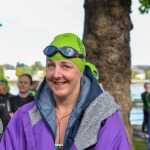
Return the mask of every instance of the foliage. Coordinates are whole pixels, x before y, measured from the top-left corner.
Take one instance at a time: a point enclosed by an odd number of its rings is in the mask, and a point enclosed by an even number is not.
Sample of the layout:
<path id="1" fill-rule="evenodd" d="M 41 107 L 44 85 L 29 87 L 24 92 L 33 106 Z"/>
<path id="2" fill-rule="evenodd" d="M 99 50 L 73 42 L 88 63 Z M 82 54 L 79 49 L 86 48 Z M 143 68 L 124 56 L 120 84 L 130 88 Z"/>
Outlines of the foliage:
<path id="1" fill-rule="evenodd" d="M 150 70 L 146 71 L 145 70 L 146 78 L 146 79 L 150 79 Z"/>
<path id="2" fill-rule="evenodd" d="M 133 142 L 135 146 L 135 149 L 138 150 L 148 150 L 148 142 L 144 140 L 134 140 Z"/>
<path id="3" fill-rule="evenodd" d="M 43 66 L 42 66 L 41 62 L 37 61 L 31 66 L 32 70 L 32 74 L 36 73 L 38 70 L 43 70 Z"/>
<path id="4" fill-rule="evenodd" d="M 28 73 L 32 75 L 37 73 L 38 70 L 43 70 L 43 66 L 42 66 L 41 62 L 37 61 L 31 66 L 28 66 L 23 63 L 21 63 L 17 62 L 16 69 L 16 76 L 18 76 L 18 78 L 21 74 L 25 73 Z"/>
<path id="5" fill-rule="evenodd" d="M 3 77 L 4 75 L 3 65 L 2 67 L 0 64 L 0 77 Z"/>
<path id="6" fill-rule="evenodd" d="M 23 71 L 21 67 L 17 67 L 16 70 L 16 76 L 19 77 L 22 73 L 23 75 Z"/>
<path id="7" fill-rule="evenodd" d="M 27 66 L 23 63 L 17 62 L 16 69 L 18 67 L 22 67 Z"/>
<path id="8" fill-rule="evenodd" d="M 145 69 L 146 79 L 150 79 L 150 67 L 148 67 Z"/>
<path id="9" fill-rule="evenodd" d="M 16 67 L 16 68 L 13 66 L 9 64 L 1 65 L 0 66 L 0 76 L 4 76 L 4 70 L 16 70 L 16 75 L 18 78 L 21 74 L 25 73 L 28 73 L 32 75 L 37 74 L 37 73 L 39 70 L 43 71 L 43 75 L 44 77 L 46 73 L 45 71 L 45 67 L 42 66 L 41 62 L 37 61 L 31 66 L 27 66 L 27 65 L 23 63 L 17 62 Z"/>
<path id="10" fill-rule="evenodd" d="M 27 73 L 31 74 L 31 67 L 25 66 L 21 66 L 23 67 L 17 67 L 16 70 L 16 75 L 18 78 L 21 74 L 25 73 Z"/>
<path id="11" fill-rule="evenodd" d="M 137 77 L 138 73 L 141 73 L 142 75 L 142 71 L 145 75 L 145 79 L 150 79 L 150 66 L 148 65 L 137 65 L 139 66 L 135 66 L 131 68 L 131 79 L 139 79 L 137 78 L 138 76 Z"/>
<path id="12" fill-rule="evenodd" d="M 139 8 L 139 9 L 142 15 L 143 14 L 147 13 L 148 14 L 149 13 L 150 5 L 150 0 L 139 0 L 139 1 L 141 5 Z"/>
<path id="13" fill-rule="evenodd" d="M 137 73 L 133 72 L 131 74 L 131 79 L 135 79 L 136 78 L 136 74 Z"/>

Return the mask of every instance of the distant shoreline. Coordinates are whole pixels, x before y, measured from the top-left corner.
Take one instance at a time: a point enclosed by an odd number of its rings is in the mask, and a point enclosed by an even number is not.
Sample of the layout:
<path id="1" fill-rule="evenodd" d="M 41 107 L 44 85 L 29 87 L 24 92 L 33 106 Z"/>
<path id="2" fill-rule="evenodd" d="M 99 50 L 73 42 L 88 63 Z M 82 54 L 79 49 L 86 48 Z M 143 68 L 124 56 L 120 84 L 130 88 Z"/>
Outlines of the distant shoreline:
<path id="1" fill-rule="evenodd" d="M 138 80 L 132 79 L 131 82 L 131 84 L 143 84 L 147 82 L 150 82 L 150 80 L 147 79 L 143 80 Z"/>
<path id="2" fill-rule="evenodd" d="M 142 80 L 138 79 L 140 80 L 135 79 L 131 79 L 131 84 L 142 84 L 148 82 L 150 82 L 150 78 L 148 81 L 148 79 Z M 16 83 L 18 81 L 14 80 L 8 80 L 8 82 L 12 83 Z"/>

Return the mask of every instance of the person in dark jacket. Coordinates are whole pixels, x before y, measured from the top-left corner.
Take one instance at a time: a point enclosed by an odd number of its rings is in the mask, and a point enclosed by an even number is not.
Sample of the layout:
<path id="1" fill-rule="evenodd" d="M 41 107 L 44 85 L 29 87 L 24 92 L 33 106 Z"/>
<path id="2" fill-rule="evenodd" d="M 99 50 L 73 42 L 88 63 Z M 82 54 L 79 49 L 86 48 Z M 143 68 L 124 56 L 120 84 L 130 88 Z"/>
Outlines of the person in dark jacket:
<path id="1" fill-rule="evenodd" d="M 2 123 L 3 129 L 2 133 L 0 133 L 2 136 L 3 131 L 4 132 L 7 125 L 10 119 L 9 114 L 7 108 L 7 102 L 9 98 L 13 96 L 10 92 L 9 94 L 9 88 L 10 90 L 8 83 L 8 81 L 3 77 L 1 77 L 0 80 L 0 119 Z"/>
<path id="2" fill-rule="evenodd" d="M 150 91 L 150 83 L 145 83 L 144 86 L 145 91 L 141 94 L 141 96 L 143 103 L 144 107 L 143 105 L 143 119 L 142 128 L 142 132 L 147 133 L 148 133 L 148 120 L 150 111 L 150 107 L 148 106 L 148 102 L 146 100 L 146 96 Z"/>
<path id="3" fill-rule="evenodd" d="M 35 101 L 25 105 L 16 112 L 8 125 L 5 133 L 0 144 L 0 149 L 7 150 L 16 149 L 27 150 L 79 150 L 129 150 L 130 148 L 129 144 L 123 124 L 123 123 L 118 113 L 119 107 L 115 102 L 112 96 L 107 92 L 103 92 L 89 68 L 85 68 L 85 61 L 86 53 L 85 48 L 81 40 L 77 35 L 70 33 L 66 33 L 56 36 L 49 46 L 45 48 L 44 53 L 46 56 L 46 76 L 36 92 Z"/>
<path id="4" fill-rule="evenodd" d="M 9 98 L 9 100 L 7 104 L 8 109 L 10 116 L 11 118 L 15 112 L 21 107 L 26 104 L 32 102 L 34 99 L 34 97 L 29 95 L 29 91 L 31 87 L 32 83 L 32 76 L 29 74 L 25 74 L 27 73 L 20 75 L 18 80 L 17 85 L 19 90 L 19 94 L 16 96 Z"/>

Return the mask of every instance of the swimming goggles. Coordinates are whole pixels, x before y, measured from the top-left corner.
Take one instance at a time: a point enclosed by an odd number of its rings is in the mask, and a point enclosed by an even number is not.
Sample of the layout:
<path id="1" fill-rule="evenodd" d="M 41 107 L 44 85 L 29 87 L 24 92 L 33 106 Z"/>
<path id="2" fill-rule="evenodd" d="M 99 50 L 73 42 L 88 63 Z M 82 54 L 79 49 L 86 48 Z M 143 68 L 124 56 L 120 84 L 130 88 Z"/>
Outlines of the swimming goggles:
<path id="1" fill-rule="evenodd" d="M 80 58 L 84 58 L 85 60 L 85 55 L 81 54 L 78 53 L 74 48 L 66 46 L 64 47 L 58 48 L 54 46 L 48 46 L 44 49 L 43 53 L 45 53 L 43 54 L 49 57 L 53 56 L 56 52 L 60 52 L 64 57 L 71 58 L 76 58 L 74 57 Z"/>

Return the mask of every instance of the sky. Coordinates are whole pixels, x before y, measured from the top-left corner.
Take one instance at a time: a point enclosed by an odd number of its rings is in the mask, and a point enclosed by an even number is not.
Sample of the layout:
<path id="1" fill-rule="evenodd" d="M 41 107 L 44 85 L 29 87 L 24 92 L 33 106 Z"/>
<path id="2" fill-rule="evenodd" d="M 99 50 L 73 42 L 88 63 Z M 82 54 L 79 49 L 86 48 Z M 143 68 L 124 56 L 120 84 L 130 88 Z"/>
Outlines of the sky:
<path id="1" fill-rule="evenodd" d="M 11 1 L 7 0 L 0 0 L 0 24 L 3 24 L 0 27 L 0 65 L 6 64 L 10 64 L 16 66 L 17 62 L 23 63 L 27 65 L 32 65 L 36 61 L 40 61 L 45 66 L 45 57 L 43 54 L 43 49 L 48 46 L 55 36 L 61 33 L 70 32 L 77 34 L 81 39 L 83 35 L 84 21 L 84 7 L 83 9 L 84 0 L 37 0 L 15 0 Z M 131 62 L 132 65 L 150 65 L 150 54 L 149 50 L 150 36 L 150 14 L 141 15 L 138 10 L 138 0 L 134 0 L 132 7 L 131 19 L 134 26 L 134 29 L 130 32 Z"/>

